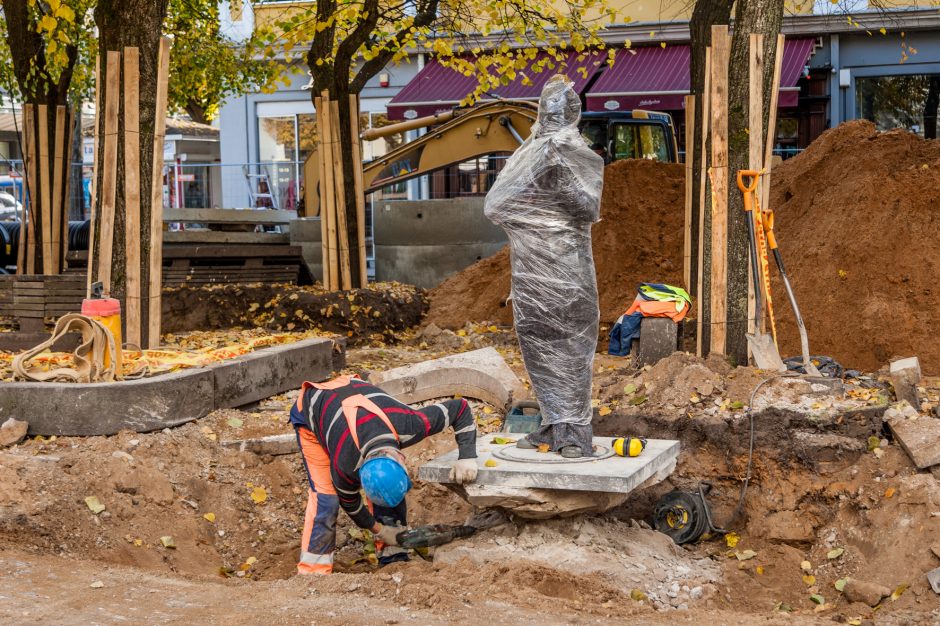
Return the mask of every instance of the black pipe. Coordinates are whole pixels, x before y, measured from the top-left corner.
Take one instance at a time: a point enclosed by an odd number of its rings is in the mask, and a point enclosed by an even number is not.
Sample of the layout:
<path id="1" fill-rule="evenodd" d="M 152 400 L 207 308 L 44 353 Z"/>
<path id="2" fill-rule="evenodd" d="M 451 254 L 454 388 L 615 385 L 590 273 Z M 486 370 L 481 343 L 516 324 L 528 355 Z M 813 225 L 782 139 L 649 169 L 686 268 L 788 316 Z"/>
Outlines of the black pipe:
<path id="1" fill-rule="evenodd" d="M 0 270 L 9 267 L 15 267 L 21 222 L 0 222 Z M 83 221 L 70 221 L 68 228 L 68 250 L 88 250 L 90 227 L 90 220 Z"/>

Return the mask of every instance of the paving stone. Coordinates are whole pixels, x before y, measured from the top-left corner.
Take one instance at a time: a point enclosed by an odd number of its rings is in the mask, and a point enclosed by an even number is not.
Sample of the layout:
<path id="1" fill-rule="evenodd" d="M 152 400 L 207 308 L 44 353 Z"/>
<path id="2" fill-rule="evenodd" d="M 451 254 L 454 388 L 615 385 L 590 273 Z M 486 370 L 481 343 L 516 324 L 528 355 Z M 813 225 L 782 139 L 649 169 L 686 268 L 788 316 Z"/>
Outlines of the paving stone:
<path id="1" fill-rule="evenodd" d="M 645 452 L 638 457 L 628 458 L 614 456 L 604 459 L 576 462 L 547 463 L 510 461 L 492 457 L 494 449 L 505 447 L 492 443 L 492 436 L 484 435 L 477 442 L 479 472 L 475 484 L 511 487 L 617 493 L 629 493 L 650 479 L 672 471 L 677 460 L 680 446 L 678 441 L 649 439 Z M 450 483 L 450 469 L 457 457 L 456 450 L 435 459 L 419 468 L 419 478 L 428 482 Z M 607 437 L 594 437 L 595 445 L 610 447 L 612 439 Z M 559 455 L 552 453 L 543 453 L 548 458 L 562 459 Z M 495 466 L 487 468 L 486 461 L 493 461 Z"/>
<path id="2" fill-rule="evenodd" d="M 241 451 L 249 451 L 259 455 L 269 454 L 274 456 L 297 453 L 299 450 L 295 434 L 278 434 L 259 438 L 225 441 L 221 442 L 222 447 L 235 448 Z"/>
<path id="3" fill-rule="evenodd" d="M 924 469 L 940 464 L 940 419 L 922 416 L 916 419 L 910 419 L 896 418 L 889 421 L 889 425 L 895 438 L 919 469 Z"/>
<path id="4" fill-rule="evenodd" d="M 913 408 L 920 410 L 920 397 L 917 387 L 921 380 L 921 371 L 919 360 L 916 356 L 890 362 L 889 374 L 898 400 L 906 400 Z"/>
<path id="5" fill-rule="evenodd" d="M 411 404 L 431 399 L 458 395 L 478 399 L 498 407 L 507 407 L 515 401 L 528 397 L 528 391 L 494 348 L 489 347 L 375 373 L 370 376 L 370 381 L 400 401 Z"/>

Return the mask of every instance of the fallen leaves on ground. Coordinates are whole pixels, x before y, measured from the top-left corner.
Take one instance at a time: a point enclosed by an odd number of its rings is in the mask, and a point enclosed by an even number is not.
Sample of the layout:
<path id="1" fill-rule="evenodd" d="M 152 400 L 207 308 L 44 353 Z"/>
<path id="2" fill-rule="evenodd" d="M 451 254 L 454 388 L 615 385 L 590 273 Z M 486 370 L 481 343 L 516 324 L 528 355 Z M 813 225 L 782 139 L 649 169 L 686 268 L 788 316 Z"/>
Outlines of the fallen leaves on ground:
<path id="1" fill-rule="evenodd" d="M 741 537 L 735 532 L 730 532 L 725 535 L 725 539 L 726 543 L 729 548 L 735 548 L 739 541 Z"/>
<path id="2" fill-rule="evenodd" d="M 167 535 L 168 536 L 161 536 L 160 539 L 161 544 L 164 548 L 171 549 L 176 549 L 175 539 L 171 536 Z"/>
<path id="3" fill-rule="evenodd" d="M 495 467 L 498 465 L 496 461 L 492 459 L 489 459 L 483 463 L 485 467 L 491 467 L 489 468 Z"/>
<path id="4" fill-rule="evenodd" d="M 207 513 L 203 515 L 203 518 L 209 522 L 213 524 L 216 520 L 216 515 L 212 512 L 207 512 Z"/>
<path id="5" fill-rule="evenodd" d="M 256 504 L 260 504 L 264 503 L 267 499 L 267 493 L 264 487 L 257 486 L 259 487 L 253 487 L 250 496 L 252 500 Z"/>
<path id="6" fill-rule="evenodd" d="M 827 559 L 832 560 L 838 558 L 845 552 L 844 548 L 838 547 L 840 548 L 835 548 L 827 552 Z"/>
<path id="7" fill-rule="evenodd" d="M 97 515 L 102 512 L 106 509 L 105 505 L 100 502 L 96 495 L 84 497 L 84 501 L 89 510 L 91 510 L 93 514 Z"/>
<path id="8" fill-rule="evenodd" d="M 753 550 L 748 549 L 741 552 L 734 551 L 734 555 L 739 561 L 743 561 L 752 559 L 756 557 L 757 553 Z"/>

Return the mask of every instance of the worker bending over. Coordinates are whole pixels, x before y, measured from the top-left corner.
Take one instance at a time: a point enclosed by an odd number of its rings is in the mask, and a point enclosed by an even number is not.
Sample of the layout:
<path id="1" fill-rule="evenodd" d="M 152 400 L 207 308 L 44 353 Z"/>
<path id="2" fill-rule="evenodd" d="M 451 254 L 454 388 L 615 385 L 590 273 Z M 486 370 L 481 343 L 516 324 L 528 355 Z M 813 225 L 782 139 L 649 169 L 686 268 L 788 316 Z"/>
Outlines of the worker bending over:
<path id="1" fill-rule="evenodd" d="M 458 459 L 451 470 L 451 479 L 460 483 L 472 482 L 477 476 L 475 420 L 465 399 L 454 399 L 416 410 L 354 376 L 343 376 L 322 384 L 305 382 L 289 418 L 295 429 L 308 479 L 309 489 L 298 572 L 302 574 L 327 574 L 332 572 L 338 510 L 341 506 L 357 526 L 373 532 L 380 562 L 385 563 L 408 558 L 405 551 L 397 548 L 396 536 L 406 525 L 406 494 L 412 486 L 401 450 L 452 426 L 459 449 Z"/>

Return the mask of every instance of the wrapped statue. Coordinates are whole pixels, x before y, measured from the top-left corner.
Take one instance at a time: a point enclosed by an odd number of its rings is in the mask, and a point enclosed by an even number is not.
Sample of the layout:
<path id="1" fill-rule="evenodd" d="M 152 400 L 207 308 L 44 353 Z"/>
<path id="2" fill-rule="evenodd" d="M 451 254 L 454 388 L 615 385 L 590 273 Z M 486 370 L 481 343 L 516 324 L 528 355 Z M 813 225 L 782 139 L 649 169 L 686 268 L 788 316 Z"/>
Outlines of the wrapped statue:
<path id="1" fill-rule="evenodd" d="M 578 129 L 581 111 L 580 99 L 565 76 L 555 76 L 545 85 L 540 98 L 537 122 L 530 136 L 508 160 L 485 199 L 485 216 L 504 229 L 510 242 L 512 283 L 511 296 L 516 331 L 525 366 L 541 408 L 542 426 L 517 443 L 520 448 L 546 444 L 566 458 L 592 455 L 591 398 L 592 369 L 598 336 L 599 306 L 591 242 L 591 227 L 599 218 L 604 160 L 587 146 Z"/>

